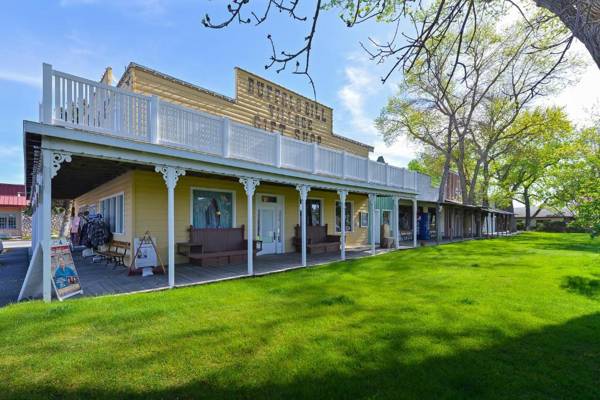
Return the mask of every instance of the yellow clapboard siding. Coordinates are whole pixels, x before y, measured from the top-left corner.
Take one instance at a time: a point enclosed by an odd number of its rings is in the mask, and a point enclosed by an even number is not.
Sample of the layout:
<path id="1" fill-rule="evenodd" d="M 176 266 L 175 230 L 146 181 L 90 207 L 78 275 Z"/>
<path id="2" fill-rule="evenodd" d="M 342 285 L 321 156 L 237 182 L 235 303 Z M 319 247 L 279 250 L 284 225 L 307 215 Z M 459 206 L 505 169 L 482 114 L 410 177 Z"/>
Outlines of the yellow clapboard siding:
<path id="1" fill-rule="evenodd" d="M 127 241 L 133 244 L 133 237 L 140 237 L 148 230 L 156 240 L 158 249 L 163 262 L 167 262 L 167 190 L 162 175 L 149 171 L 133 170 L 114 179 L 75 199 L 76 210 L 85 205 L 95 204 L 98 209 L 99 199 L 123 192 L 125 196 L 125 235 L 115 235 L 115 240 Z M 237 181 L 189 176 L 180 177 L 175 190 L 175 242 L 184 242 L 188 240 L 188 229 L 191 223 L 191 204 L 192 188 L 233 191 L 235 199 L 235 226 L 247 225 L 247 201 L 243 186 Z M 257 196 L 263 194 L 280 195 L 284 197 L 284 231 L 286 252 L 293 252 L 294 226 L 299 223 L 299 194 L 294 187 L 262 183 L 256 188 L 255 201 L 255 211 Z M 353 231 L 347 234 L 347 245 L 367 244 L 368 229 L 359 227 L 359 212 L 368 210 L 367 196 L 358 194 L 350 194 L 347 200 L 353 203 Z M 318 198 L 323 200 L 323 208 L 324 222 L 328 224 L 329 234 L 335 234 L 335 205 L 338 198 L 337 193 L 325 191 L 314 190 L 309 193 L 309 198 Z M 175 263 L 186 263 L 187 259 L 177 255 Z M 252 236 L 256 237 L 256 222 L 253 223 L 255 231 Z"/>

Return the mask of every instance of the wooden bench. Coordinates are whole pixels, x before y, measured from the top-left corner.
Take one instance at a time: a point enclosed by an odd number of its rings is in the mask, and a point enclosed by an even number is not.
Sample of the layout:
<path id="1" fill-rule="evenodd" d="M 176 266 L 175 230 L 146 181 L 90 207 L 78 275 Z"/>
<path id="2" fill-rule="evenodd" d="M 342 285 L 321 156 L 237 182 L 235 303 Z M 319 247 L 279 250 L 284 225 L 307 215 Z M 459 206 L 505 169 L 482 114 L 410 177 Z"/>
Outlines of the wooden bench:
<path id="1" fill-rule="evenodd" d="M 336 251 L 340 249 L 340 235 L 328 235 L 327 232 L 328 227 L 327 224 L 323 226 L 317 225 L 306 227 L 307 243 L 307 252 L 310 254 L 315 254 Z M 295 236 L 293 239 L 293 243 L 296 249 L 296 252 L 301 252 L 302 244 L 301 228 L 300 225 L 295 225 Z"/>
<path id="2" fill-rule="evenodd" d="M 113 269 L 119 266 L 126 267 L 124 260 L 131 246 L 129 242 L 119 241 L 112 240 L 112 241 L 108 243 L 106 250 L 96 251 L 97 254 L 105 258 L 107 264 L 110 262 L 114 262 Z"/>
<path id="3" fill-rule="evenodd" d="M 189 241 L 184 243 L 177 243 L 177 253 L 188 258 L 191 263 L 203 266 L 218 266 L 247 262 L 247 240 L 244 239 L 244 225 L 238 228 L 195 228 L 191 225 L 189 229 Z M 258 252 L 262 250 L 262 241 L 253 240 L 253 257 Z"/>

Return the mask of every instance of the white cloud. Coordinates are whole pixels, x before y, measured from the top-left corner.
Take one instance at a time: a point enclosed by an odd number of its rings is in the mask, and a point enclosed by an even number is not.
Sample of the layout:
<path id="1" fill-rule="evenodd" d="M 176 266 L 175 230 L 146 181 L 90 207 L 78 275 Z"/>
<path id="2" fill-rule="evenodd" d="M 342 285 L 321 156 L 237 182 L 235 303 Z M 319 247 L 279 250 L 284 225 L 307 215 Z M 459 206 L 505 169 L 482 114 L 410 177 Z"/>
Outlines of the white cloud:
<path id="1" fill-rule="evenodd" d="M 41 87 L 41 76 L 29 75 L 13 71 L 8 71 L 0 70 L 0 80 L 19 83 L 39 88 Z"/>
<path id="2" fill-rule="evenodd" d="M 387 146 L 382 139 L 374 124 L 374 120 L 378 115 L 380 108 L 384 106 L 388 96 L 392 94 L 397 86 L 392 81 L 382 85 L 373 65 L 359 58 L 350 56 L 347 61 L 351 64 L 344 69 L 346 83 L 338 92 L 338 97 L 342 104 L 342 109 L 336 111 L 337 119 L 342 121 L 341 125 L 347 125 L 351 131 L 345 134 L 374 147 L 373 157 L 383 156 L 386 161 L 397 166 L 406 166 L 410 160 L 415 157 L 416 146 L 410 143 L 404 138 L 400 138 L 392 146 Z"/>
<path id="3" fill-rule="evenodd" d="M 549 100 L 549 103 L 561 106 L 564 106 L 570 118 L 578 124 L 584 124 L 589 121 L 590 110 L 600 104 L 600 68 L 594 63 L 585 46 L 578 41 L 574 42 L 572 51 L 580 55 L 587 63 L 587 68 L 581 73 L 577 84 L 566 87 L 560 94 Z"/>

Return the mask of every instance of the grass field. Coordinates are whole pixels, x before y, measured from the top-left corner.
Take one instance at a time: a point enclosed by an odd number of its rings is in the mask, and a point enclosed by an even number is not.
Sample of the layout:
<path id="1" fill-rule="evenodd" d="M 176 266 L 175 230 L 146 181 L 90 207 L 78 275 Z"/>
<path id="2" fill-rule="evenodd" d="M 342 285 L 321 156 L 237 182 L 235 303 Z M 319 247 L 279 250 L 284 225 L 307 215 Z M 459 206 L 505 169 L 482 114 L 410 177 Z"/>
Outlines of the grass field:
<path id="1" fill-rule="evenodd" d="M 362 398 L 505 399 L 548 398 L 598 399 L 600 395 L 600 240 L 584 235 L 528 233 L 514 237 L 428 247 L 263 277 L 139 295 L 71 300 L 49 305 L 37 302 L 14 305 L 0 310 L 0 398 L 203 398 Z"/>

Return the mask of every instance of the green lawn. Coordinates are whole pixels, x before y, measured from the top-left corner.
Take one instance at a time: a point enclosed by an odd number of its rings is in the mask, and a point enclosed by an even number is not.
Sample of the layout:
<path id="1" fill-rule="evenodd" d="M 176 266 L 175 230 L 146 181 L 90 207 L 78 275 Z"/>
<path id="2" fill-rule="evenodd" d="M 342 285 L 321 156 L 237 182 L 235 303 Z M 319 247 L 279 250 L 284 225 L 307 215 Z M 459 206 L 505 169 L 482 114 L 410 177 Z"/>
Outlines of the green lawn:
<path id="1" fill-rule="evenodd" d="M 80 299 L 46 305 L 37 301 L 0 308 L 0 397 L 37 398 L 116 398 L 206 397 L 211 398 L 383 398 L 486 399 L 551 398 L 596 399 L 600 397 L 600 240 L 592 241 L 587 235 L 529 233 L 514 237 L 423 248 L 263 277 L 140 295 Z"/>

